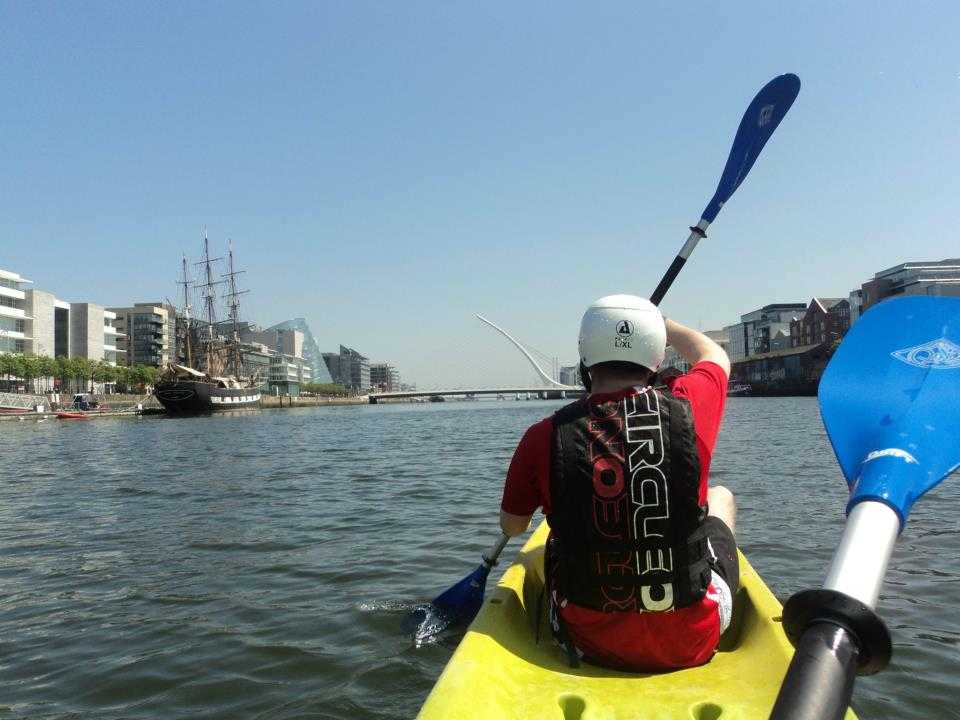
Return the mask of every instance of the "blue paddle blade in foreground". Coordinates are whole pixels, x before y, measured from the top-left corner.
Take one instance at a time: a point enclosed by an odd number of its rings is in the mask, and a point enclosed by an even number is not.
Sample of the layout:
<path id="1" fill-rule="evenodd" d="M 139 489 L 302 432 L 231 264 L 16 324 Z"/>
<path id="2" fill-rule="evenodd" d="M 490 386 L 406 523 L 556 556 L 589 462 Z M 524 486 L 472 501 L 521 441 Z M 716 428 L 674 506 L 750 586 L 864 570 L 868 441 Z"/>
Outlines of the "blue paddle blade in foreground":
<path id="1" fill-rule="evenodd" d="M 853 325 L 830 362 L 820 382 L 818 393 L 822 418 L 842 470 L 852 491 L 848 511 L 859 502 L 870 499 L 885 502 L 898 512 L 903 527 L 915 501 L 960 465 L 960 298 L 915 296 L 888 300 L 868 310 L 860 320 Z"/>
<path id="2" fill-rule="evenodd" d="M 737 130 L 733 145 L 716 191 L 702 214 L 702 219 L 712 223 L 725 202 L 729 199 L 747 175 L 764 146 L 792 105 L 800 90 L 800 80 L 796 75 L 787 73 L 774 78 L 760 90 L 748 107 Z"/>

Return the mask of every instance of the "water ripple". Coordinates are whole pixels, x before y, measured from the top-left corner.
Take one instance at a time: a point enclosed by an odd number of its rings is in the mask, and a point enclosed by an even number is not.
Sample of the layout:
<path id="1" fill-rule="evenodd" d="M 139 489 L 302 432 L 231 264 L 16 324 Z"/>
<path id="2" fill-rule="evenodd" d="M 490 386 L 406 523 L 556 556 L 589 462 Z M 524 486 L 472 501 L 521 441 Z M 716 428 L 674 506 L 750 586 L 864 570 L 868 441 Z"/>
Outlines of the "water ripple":
<path id="1" fill-rule="evenodd" d="M 399 629 L 406 614 L 473 570 L 498 533 L 496 521 L 504 471 L 524 428 L 557 408 L 559 403 L 456 403 L 265 412 L 191 419 L 67 424 L 4 423 L 0 432 L 0 704 L 0 717 L 104 719 L 202 718 L 406 718 L 413 717 L 458 641 L 455 633 L 418 649 Z M 740 541 L 779 598 L 820 582 L 839 535 L 846 492 L 812 399 L 732 399 L 713 463 L 714 481 L 729 486 L 738 497 Z M 879 607 L 894 633 L 895 661 L 883 675 L 858 680 L 855 703 L 864 717 L 949 717 L 953 711 L 960 623 L 954 611 L 960 574 L 960 532 L 953 516 L 960 494 L 956 482 L 943 484 L 918 505 L 892 559 Z M 521 546 L 514 540 L 504 558 Z"/>

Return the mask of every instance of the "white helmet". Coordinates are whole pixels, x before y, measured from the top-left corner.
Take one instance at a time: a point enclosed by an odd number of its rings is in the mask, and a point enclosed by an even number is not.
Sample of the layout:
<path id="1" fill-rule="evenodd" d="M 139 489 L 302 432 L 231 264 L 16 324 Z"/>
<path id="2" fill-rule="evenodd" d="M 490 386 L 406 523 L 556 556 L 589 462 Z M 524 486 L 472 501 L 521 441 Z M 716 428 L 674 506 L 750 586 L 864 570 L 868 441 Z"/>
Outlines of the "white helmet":
<path id="1" fill-rule="evenodd" d="M 656 371 L 664 360 L 666 341 L 666 332 L 664 320 L 659 308 L 646 299 L 637 296 L 621 294 L 602 297 L 589 306 L 582 318 L 579 336 L 579 352 L 582 363 L 588 368 L 599 363 L 612 361 L 629 362 Z"/>

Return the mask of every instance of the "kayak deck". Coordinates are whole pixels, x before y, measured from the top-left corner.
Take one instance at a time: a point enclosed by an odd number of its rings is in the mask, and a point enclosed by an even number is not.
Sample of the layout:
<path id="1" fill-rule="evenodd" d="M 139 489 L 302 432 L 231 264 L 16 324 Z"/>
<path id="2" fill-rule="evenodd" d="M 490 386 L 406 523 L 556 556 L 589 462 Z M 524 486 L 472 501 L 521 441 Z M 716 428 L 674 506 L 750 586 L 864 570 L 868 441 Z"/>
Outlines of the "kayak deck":
<path id="1" fill-rule="evenodd" d="M 490 594 L 450 660 L 418 715 L 421 720 L 468 718 L 517 718 L 563 720 L 742 720 L 768 717 L 793 651 L 780 625 L 782 607 L 741 553 L 740 558 L 741 587 L 736 598 L 733 621 L 712 661 L 699 667 L 654 674 L 629 674 L 585 664 L 572 669 L 558 646 L 554 643 L 540 597 L 543 586 L 543 551 L 549 528 L 544 521 L 519 553 L 517 559 Z M 852 711 L 848 711 L 846 720 L 856 720 Z"/>

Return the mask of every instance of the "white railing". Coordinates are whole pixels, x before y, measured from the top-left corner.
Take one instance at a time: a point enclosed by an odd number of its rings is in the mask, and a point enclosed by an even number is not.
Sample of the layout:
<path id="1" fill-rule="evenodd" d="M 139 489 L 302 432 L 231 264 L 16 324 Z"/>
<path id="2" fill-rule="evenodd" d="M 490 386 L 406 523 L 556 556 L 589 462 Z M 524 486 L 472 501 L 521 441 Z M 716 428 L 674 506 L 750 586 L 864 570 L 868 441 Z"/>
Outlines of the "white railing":
<path id="1" fill-rule="evenodd" d="M 23 394 L 0 392 L 0 407 L 8 408 L 33 410 L 37 405 L 46 404 L 46 398 L 41 395 Z"/>

